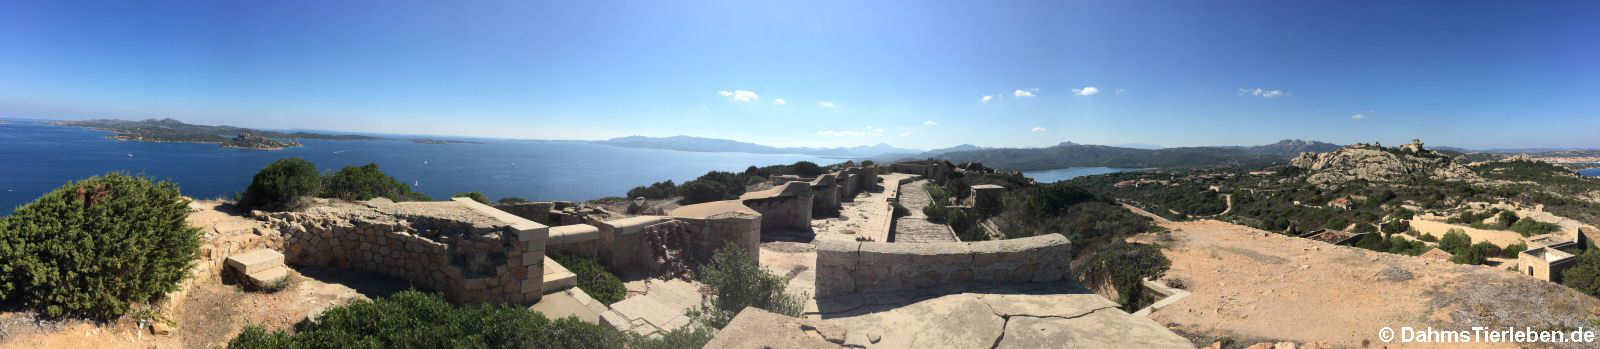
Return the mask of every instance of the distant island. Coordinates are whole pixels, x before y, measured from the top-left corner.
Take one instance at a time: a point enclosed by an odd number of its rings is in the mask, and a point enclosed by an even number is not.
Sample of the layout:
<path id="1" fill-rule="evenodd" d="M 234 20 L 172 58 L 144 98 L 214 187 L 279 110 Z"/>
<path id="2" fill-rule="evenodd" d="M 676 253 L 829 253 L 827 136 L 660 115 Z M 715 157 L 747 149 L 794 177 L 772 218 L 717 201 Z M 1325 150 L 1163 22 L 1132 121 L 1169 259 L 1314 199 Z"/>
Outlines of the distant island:
<path id="1" fill-rule="evenodd" d="M 272 150 L 301 146 L 296 139 L 349 140 L 374 140 L 382 138 L 362 135 L 331 135 L 303 132 L 288 133 L 258 130 L 229 126 L 214 126 L 189 124 L 170 118 L 135 121 L 108 119 L 73 121 L 54 121 L 51 125 L 85 127 L 114 132 L 109 138 L 128 141 L 197 143 L 217 144 L 229 148 Z"/>
<path id="2" fill-rule="evenodd" d="M 481 142 L 472 141 L 454 140 L 427 139 L 411 139 L 410 141 L 414 143 L 421 144 L 484 144 Z"/>

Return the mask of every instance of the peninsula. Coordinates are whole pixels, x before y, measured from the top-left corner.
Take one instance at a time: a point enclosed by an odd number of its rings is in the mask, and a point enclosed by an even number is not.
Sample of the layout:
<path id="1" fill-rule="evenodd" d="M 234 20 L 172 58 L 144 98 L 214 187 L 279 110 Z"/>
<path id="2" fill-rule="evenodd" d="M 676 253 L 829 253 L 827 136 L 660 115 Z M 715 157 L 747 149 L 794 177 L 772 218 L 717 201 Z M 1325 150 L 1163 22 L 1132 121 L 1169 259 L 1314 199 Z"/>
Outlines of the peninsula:
<path id="1" fill-rule="evenodd" d="M 170 118 L 136 121 L 105 119 L 51 122 L 52 125 L 83 127 L 113 132 L 111 139 L 131 141 L 196 143 L 219 144 L 223 147 L 266 150 L 276 150 L 291 147 L 300 146 L 296 139 L 351 140 L 374 140 L 382 138 L 362 135 L 332 135 L 304 132 L 285 133 L 281 132 L 257 130 L 223 125 L 215 126 L 190 124 Z"/>

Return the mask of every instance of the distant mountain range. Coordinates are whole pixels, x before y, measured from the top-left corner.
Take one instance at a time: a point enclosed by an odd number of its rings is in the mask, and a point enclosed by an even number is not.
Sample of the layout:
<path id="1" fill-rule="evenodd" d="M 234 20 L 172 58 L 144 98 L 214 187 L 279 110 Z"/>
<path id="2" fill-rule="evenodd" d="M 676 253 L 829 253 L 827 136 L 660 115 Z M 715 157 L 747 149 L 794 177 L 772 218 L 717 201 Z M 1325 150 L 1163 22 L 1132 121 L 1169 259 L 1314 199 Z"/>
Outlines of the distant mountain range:
<path id="1" fill-rule="evenodd" d="M 738 152 L 768 154 L 799 154 L 838 157 L 863 158 L 895 154 L 906 155 L 919 154 L 919 150 L 897 148 L 885 143 L 869 146 L 826 148 L 802 147 L 776 147 L 730 140 L 684 136 L 661 137 L 630 136 L 592 142 L 594 143 L 625 147 L 673 150 L 697 152 Z"/>
<path id="2" fill-rule="evenodd" d="M 1036 148 L 984 148 L 937 153 L 928 152 L 901 159 L 933 158 L 959 162 L 980 162 L 990 167 L 1005 169 L 1034 170 L 1079 167 L 1159 168 L 1172 167 L 1205 167 L 1229 165 L 1256 165 L 1286 160 L 1302 152 L 1325 152 L 1339 149 L 1338 145 L 1323 142 L 1298 140 L 1284 140 L 1273 144 L 1246 147 L 1239 146 L 1186 147 L 1147 149 L 1094 145 L 1087 145 L 1065 142 L 1052 147 Z"/>

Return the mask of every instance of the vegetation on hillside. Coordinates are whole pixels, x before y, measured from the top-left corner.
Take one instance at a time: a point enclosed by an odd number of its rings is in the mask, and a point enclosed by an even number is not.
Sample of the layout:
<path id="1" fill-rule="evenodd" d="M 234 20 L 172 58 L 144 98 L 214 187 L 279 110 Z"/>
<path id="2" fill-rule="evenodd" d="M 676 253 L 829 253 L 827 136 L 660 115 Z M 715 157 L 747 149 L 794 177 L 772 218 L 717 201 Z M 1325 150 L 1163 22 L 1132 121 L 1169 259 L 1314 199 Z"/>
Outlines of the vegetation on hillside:
<path id="1" fill-rule="evenodd" d="M 304 348 L 624 348 L 631 341 L 645 342 L 650 340 L 630 336 L 608 327 L 584 322 L 572 317 L 555 320 L 548 319 L 543 314 L 518 307 L 498 305 L 453 306 L 437 295 L 413 291 L 402 291 L 386 298 L 374 300 L 356 300 L 351 303 L 326 309 L 316 320 L 297 323 L 292 334 L 284 331 L 269 332 L 251 325 L 229 342 L 228 347 L 238 349 Z"/>
<path id="2" fill-rule="evenodd" d="M 1162 277 L 1170 267 L 1170 262 L 1161 252 L 1158 246 L 1117 241 L 1092 251 L 1083 259 L 1078 270 L 1078 280 L 1090 285 L 1099 285 L 1108 284 L 1114 286 L 1118 296 L 1117 302 L 1121 305 L 1123 310 L 1131 313 L 1144 306 L 1138 302 L 1143 296 L 1142 280 L 1149 279 L 1153 280 Z"/>
<path id="3" fill-rule="evenodd" d="M 199 245 L 199 231 L 187 224 L 188 204 L 175 184 L 114 173 L 66 184 L 19 208 L 10 215 L 0 218 L 0 302 L 14 302 L 52 317 L 69 316 L 106 320 L 128 312 L 130 303 L 146 302 L 173 290 L 186 277 Z"/>
<path id="4" fill-rule="evenodd" d="M 710 262 L 700 267 L 694 277 L 710 289 L 709 296 L 704 298 L 700 307 L 690 311 L 690 317 L 698 323 L 710 328 L 719 329 L 727 325 L 737 313 L 746 307 L 754 307 L 780 314 L 797 317 L 801 315 L 804 305 L 803 298 L 787 294 L 786 289 L 786 280 L 758 266 L 752 257 L 742 249 L 730 243 L 715 252 Z"/>

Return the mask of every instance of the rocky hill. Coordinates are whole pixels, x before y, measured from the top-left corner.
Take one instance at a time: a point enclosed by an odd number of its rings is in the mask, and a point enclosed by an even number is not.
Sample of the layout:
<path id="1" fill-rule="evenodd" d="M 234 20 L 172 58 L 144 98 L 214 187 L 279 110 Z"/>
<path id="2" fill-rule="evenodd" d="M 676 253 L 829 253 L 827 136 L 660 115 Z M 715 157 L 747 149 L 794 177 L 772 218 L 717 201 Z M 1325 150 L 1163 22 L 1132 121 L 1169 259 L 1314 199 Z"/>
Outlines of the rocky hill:
<path id="1" fill-rule="evenodd" d="M 1308 171 L 1307 182 L 1314 184 L 1334 184 L 1357 180 L 1386 183 L 1402 183 L 1421 178 L 1428 178 L 1451 181 L 1475 181 L 1480 179 L 1471 169 L 1454 161 L 1449 155 L 1421 148 L 1420 141 L 1399 147 L 1389 148 L 1376 145 L 1357 144 L 1322 153 L 1302 153 L 1291 160 L 1291 165 Z"/>

